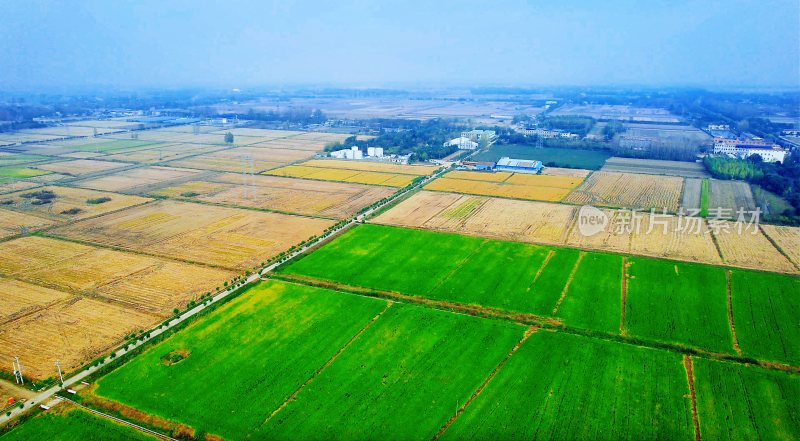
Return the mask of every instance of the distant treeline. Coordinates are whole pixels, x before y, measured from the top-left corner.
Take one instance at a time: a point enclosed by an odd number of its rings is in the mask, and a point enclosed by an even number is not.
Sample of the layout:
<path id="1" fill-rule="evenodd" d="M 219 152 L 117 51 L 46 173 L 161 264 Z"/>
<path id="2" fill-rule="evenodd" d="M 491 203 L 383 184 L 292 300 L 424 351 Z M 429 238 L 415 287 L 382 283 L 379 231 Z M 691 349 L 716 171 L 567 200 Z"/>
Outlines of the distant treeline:
<path id="1" fill-rule="evenodd" d="M 395 121 L 390 124 L 396 127 L 382 127 L 376 138 L 365 141 L 358 141 L 355 136 L 351 136 L 341 143 L 330 143 L 325 147 L 325 151 L 333 151 L 353 146 L 357 146 L 364 150 L 369 146 L 384 148 L 386 154 L 405 154 L 414 153 L 414 160 L 423 161 L 442 158 L 459 150 L 454 146 L 444 147 L 443 144 L 454 137 L 458 137 L 463 127 L 454 125 L 452 121 L 440 119 L 434 119 L 426 121 Z"/>

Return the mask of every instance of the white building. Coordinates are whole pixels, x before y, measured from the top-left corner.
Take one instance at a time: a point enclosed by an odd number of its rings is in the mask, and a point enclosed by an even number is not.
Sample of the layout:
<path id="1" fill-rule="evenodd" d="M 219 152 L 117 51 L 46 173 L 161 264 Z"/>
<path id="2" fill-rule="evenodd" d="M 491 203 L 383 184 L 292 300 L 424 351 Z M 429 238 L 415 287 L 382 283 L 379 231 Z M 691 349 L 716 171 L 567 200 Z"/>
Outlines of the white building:
<path id="1" fill-rule="evenodd" d="M 710 124 L 707 126 L 707 130 L 712 131 L 729 131 L 731 127 L 727 124 Z"/>
<path id="2" fill-rule="evenodd" d="M 347 159 L 354 160 L 352 159 L 358 160 L 363 159 L 363 154 L 358 147 L 354 146 L 349 149 L 345 149 L 331 152 L 331 157 L 339 159 Z"/>
<path id="3" fill-rule="evenodd" d="M 486 143 L 493 142 L 497 137 L 496 132 L 491 130 L 479 130 L 475 130 L 467 131 L 461 133 L 461 138 L 467 138 L 472 141 L 477 142 L 485 141 Z"/>
<path id="4" fill-rule="evenodd" d="M 757 154 L 761 157 L 764 162 L 784 162 L 787 151 L 776 144 L 772 144 L 760 139 L 749 139 L 745 140 L 721 138 L 715 138 L 714 149 L 714 153 L 727 155 L 732 157 L 745 158 Z"/>
<path id="5" fill-rule="evenodd" d="M 392 163 L 405 164 L 409 164 L 410 160 L 412 154 L 408 154 L 404 155 L 390 155 L 388 160 Z"/>
<path id="6" fill-rule="evenodd" d="M 578 135 L 570 132 L 566 132 L 558 130 L 550 130 L 539 128 L 521 128 L 516 130 L 522 134 L 529 136 L 534 135 L 543 138 L 551 139 L 554 138 L 562 138 L 571 139 L 578 138 Z"/>
<path id="7" fill-rule="evenodd" d="M 368 147 L 367 150 L 367 156 L 370 157 L 377 157 L 379 158 L 384 156 L 384 151 L 382 147 Z"/>
<path id="8" fill-rule="evenodd" d="M 445 147 L 453 146 L 457 146 L 460 150 L 473 150 L 477 149 L 479 145 L 477 142 L 473 141 L 466 137 L 461 137 L 453 139 L 444 143 Z"/>

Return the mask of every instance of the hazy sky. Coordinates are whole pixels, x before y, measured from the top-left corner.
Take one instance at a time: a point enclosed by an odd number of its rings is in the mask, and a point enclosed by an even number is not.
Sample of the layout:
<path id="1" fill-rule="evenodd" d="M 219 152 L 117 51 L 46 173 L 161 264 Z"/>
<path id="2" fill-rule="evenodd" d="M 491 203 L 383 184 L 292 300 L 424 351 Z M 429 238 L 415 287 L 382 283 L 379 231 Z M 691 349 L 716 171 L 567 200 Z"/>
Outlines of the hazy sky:
<path id="1" fill-rule="evenodd" d="M 259 1 L 144 0 L 140 1 L 0 0 L 0 89 L 88 86 L 200 86 L 241 87 L 282 84 L 325 84 L 351 86 L 496 84 L 501 85 L 677 85 L 769 87 L 778 86 L 800 87 L 800 2 L 796 0 L 634 0 L 444 1 L 333 1 L 329 2 Z"/>

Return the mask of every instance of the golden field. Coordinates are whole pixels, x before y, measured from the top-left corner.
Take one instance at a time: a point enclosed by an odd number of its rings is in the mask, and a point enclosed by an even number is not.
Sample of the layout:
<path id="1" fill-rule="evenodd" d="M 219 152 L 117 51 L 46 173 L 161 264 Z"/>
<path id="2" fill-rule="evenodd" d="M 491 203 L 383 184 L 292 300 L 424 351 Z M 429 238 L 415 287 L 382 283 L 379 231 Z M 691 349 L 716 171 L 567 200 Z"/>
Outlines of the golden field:
<path id="1" fill-rule="evenodd" d="M 745 229 L 746 224 L 742 224 L 741 233 L 736 222 L 722 222 L 725 227 L 719 229 L 719 232 L 713 232 L 720 249 L 723 258 L 726 263 L 735 266 L 781 272 L 794 273 L 798 272 L 796 267 L 770 243 L 769 239 L 758 229 L 751 227 Z M 751 234 L 754 230 L 756 234 Z"/>
<path id="2" fill-rule="evenodd" d="M 23 233 L 23 229 L 32 232 L 52 225 L 56 223 L 54 220 L 40 217 L 28 214 L 4 209 L 0 208 L 0 239 Z"/>
<path id="3" fill-rule="evenodd" d="M 499 172 L 495 173 L 460 171 L 450 172 L 426 185 L 425 190 L 461 193 L 517 199 L 552 201 L 558 201 L 564 198 L 571 190 L 582 182 L 583 178 L 570 176 L 555 176 Z"/>
<path id="4" fill-rule="evenodd" d="M 59 221 L 63 221 L 81 219 L 106 213 L 135 205 L 142 204 L 151 200 L 143 197 L 78 188 L 54 186 L 48 186 L 4 195 L 1 199 L 13 202 L 2 206 L 6 209 Z M 39 203 L 40 199 L 36 195 L 44 191 L 55 194 L 50 203 Z M 109 198 L 109 200 L 98 203 L 92 203 L 88 201 L 99 202 L 99 198 Z"/>
<path id="5" fill-rule="evenodd" d="M 626 173 L 603 172 L 594 172 L 586 179 L 582 185 L 574 190 L 565 198 L 566 202 L 591 205 L 616 207 L 632 209 L 653 209 L 660 210 L 665 209 L 669 212 L 677 212 L 680 203 L 683 178 L 677 177 Z"/>
<path id="6" fill-rule="evenodd" d="M 404 174 L 416 176 L 428 176 L 436 171 L 437 167 L 422 165 L 409 165 L 377 162 L 342 160 L 324 159 L 322 160 L 310 160 L 303 163 L 302 166 L 313 167 L 317 167 L 331 169 L 341 169 L 376 172 L 399 174 Z"/>
<path id="7" fill-rule="evenodd" d="M 106 191 L 119 192 L 138 193 L 144 189 L 156 185 L 162 185 L 168 182 L 189 178 L 201 174 L 202 172 L 194 170 L 165 167 L 152 166 L 121 171 L 116 173 L 96 178 L 92 178 L 75 183 L 74 185 L 84 188 Z"/>
<path id="8" fill-rule="evenodd" d="M 0 276 L 0 299 L 0 325 L 17 318 L 48 306 L 58 301 L 71 297 L 71 294 L 21 281 Z"/>
<path id="9" fill-rule="evenodd" d="M 408 174 L 398 174 L 379 172 L 362 171 L 347 169 L 312 167 L 301 165 L 291 165 L 266 172 L 268 175 L 285 177 L 344 182 L 395 187 L 404 187 L 410 184 L 417 176 Z"/>
<path id="10" fill-rule="evenodd" d="M 163 144 L 151 146 L 145 149 L 141 149 L 110 154 L 102 157 L 104 159 L 116 161 L 121 161 L 144 164 L 149 164 L 165 162 L 179 159 L 194 155 L 198 155 L 218 151 L 226 147 L 197 144 L 175 143 L 173 144 Z"/>
<path id="11" fill-rule="evenodd" d="M 160 201 L 154 203 L 71 224 L 57 229 L 55 233 L 70 238 L 183 260 L 202 263 L 232 269 L 250 268 L 297 243 L 321 232 L 335 222 L 327 220 L 307 218 L 281 214 L 205 205 L 175 201 Z"/>
<path id="12" fill-rule="evenodd" d="M 761 224 L 761 228 L 764 234 L 775 243 L 789 258 L 797 267 L 800 267 L 800 228 L 796 227 L 780 226 Z"/>
<path id="13" fill-rule="evenodd" d="M 117 162 L 103 161 L 88 159 L 79 159 L 75 160 L 49 163 L 35 166 L 36 168 L 70 176 L 82 176 L 130 166 L 132 164 Z"/>

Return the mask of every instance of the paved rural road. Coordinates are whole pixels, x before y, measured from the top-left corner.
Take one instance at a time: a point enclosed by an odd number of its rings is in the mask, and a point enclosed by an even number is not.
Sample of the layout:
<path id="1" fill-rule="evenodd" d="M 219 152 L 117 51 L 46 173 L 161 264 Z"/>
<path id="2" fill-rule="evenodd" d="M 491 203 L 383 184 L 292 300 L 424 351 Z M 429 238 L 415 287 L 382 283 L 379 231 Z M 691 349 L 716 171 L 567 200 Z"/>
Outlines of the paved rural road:
<path id="1" fill-rule="evenodd" d="M 9 416 L 4 412 L 0 417 L 1 424 L 38 405 L 45 402 L 54 395 L 83 380 L 105 365 L 116 362 L 122 356 L 144 344 L 144 341 L 139 341 L 130 344 L 128 349 L 120 348 L 115 351 L 116 355 L 114 359 L 106 358 L 106 362 L 102 365 L 89 367 L 64 380 L 63 387 L 55 386 L 41 392 L 24 402 L 24 408 L 15 407 Z M 287 257 L 293 258 L 307 251 L 311 248 L 322 244 L 330 240 L 342 232 L 363 221 L 369 216 L 412 191 L 422 186 L 444 173 L 447 169 L 440 169 L 414 186 L 395 194 L 384 203 L 365 212 L 353 218 L 348 222 L 327 236 L 310 243 L 292 253 Z M 199 313 L 209 306 L 225 298 L 238 288 L 231 288 L 220 292 L 211 298 L 211 303 L 203 303 L 171 319 L 166 327 L 159 327 L 150 331 L 150 339 L 159 335 Z M 244 283 L 246 285 L 257 283 L 265 275 L 277 268 L 282 263 L 274 263 L 248 277 Z"/>

